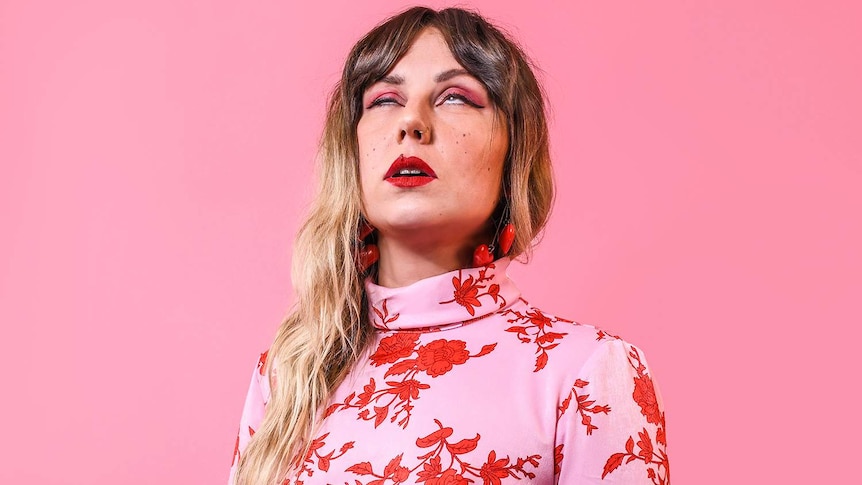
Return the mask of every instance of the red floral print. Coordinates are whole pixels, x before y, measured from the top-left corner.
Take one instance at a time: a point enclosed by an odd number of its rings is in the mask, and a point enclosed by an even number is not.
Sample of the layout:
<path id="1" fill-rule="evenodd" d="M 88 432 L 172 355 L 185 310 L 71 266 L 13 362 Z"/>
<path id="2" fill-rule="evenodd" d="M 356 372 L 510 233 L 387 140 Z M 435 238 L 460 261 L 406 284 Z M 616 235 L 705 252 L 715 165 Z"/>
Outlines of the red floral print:
<path id="1" fill-rule="evenodd" d="M 261 354 L 257 365 L 257 368 L 260 375 L 263 377 L 266 364 L 267 354 L 268 356 L 268 350 Z"/>
<path id="2" fill-rule="evenodd" d="M 237 436 L 235 446 L 235 448 L 232 461 L 231 466 L 233 466 L 239 461 L 240 457 L 240 437 L 238 433 Z"/>
<path id="3" fill-rule="evenodd" d="M 466 476 L 482 479 L 483 485 L 501 485 L 501 479 L 511 477 L 519 481 L 523 478 L 534 479 L 536 474 L 526 470 L 524 466 L 529 465 L 533 468 L 538 468 L 541 455 L 531 455 L 524 458 L 517 458 L 513 464 L 509 457 L 498 458 L 496 451 L 491 450 L 482 466 L 474 466 L 461 455 L 468 455 L 476 449 L 481 438 L 479 434 L 472 438 L 465 438 L 453 443 L 448 440 L 454 433 L 453 428 L 443 426 L 441 421 L 434 419 L 439 429 L 416 440 L 417 447 L 431 450 L 418 458 L 419 462 L 410 469 L 401 464 L 403 453 L 393 458 L 381 473 L 376 473 L 371 462 L 359 462 L 345 470 L 361 476 L 369 475 L 376 479 L 364 485 L 384 485 L 390 482 L 394 484 L 403 483 L 416 472 L 416 476 L 412 483 L 424 483 L 428 485 L 464 485 L 475 481 Z M 444 470 L 442 465 L 444 453 L 448 457 L 449 466 Z M 363 485 L 358 479 L 356 484 Z"/>
<path id="4" fill-rule="evenodd" d="M 665 422 L 665 416 L 658 406 L 654 385 L 652 379 L 646 372 L 646 368 L 639 353 L 635 347 L 629 346 L 629 362 L 635 370 L 633 398 L 641 409 L 641 413 L 649 423 L 657 425 L 655 445 L 647 429 L 638 432 L 638 438 L 637 443 L 631 435 L 625 443 L 625 452 L 615 453 L 609 457 L 604 467 L 602 477 L 603 478 L 624 464 L 639 460 L 645 464 L 648 478 L 656 485 L 670 485 L 669 462 L 668 457 L 664 449 L 666 445 Z M 635 454 L 635 444 L 639 448 Z"/>
<path id="5" fill-rule="evenodd" d="M 383 387 L 378 388 L 377 381 L 372 377 L 360 393 L 352 392 L 342 402 L 332 404 L 324 411 L 324 417 L 328 417 L 335 412 L 352 408 L 359 410 L 358 419 L 373 421 L 375 429 L 387 419 L 403 428 L 407 428 L 414 406 L 412 402 L 419 398 L 420 392 L 432 387 L 418 379 L 424 374 L 432 378 L 437 378 L 451 371 L 455 366 L 464 364 L 471 358 L 476 358 L 486 355 L 494 350 L 496 343 L 483 346 L 478 354 L 472 355 L 468 352 L 464 341 L 439 339 L 420 346 L 418 332 L 398 332 L 392 335 L 382 338 L 377 348 L 370 358 L 373 365 L 392 364 L 383 377 L 404 376 L 399 379 L 386 380 Z"/>
<path id="6" fill-rule="evenodd" d="M 343 444 L 338 453 L 333 450 L 325 454 L 321 454 L 319 450 L 326 445 L 325 441 L 330 433 L 325 433 L 312 441 L 310 448 L 305 457 L 295 478 L 294 485 L 302 485 L 303 482 L 298 479 L 305 475 L 311 477 L 315 470 L 311 467 L 315 466 L 315 460 L 317 461 L 316 466 L 317 470 L 325 472 L 329 471 L 331 462 L 341 457 L 354 447 L 355 442 L 351 441 Z"/>
<path id="7" fill-rule="evenodd" d="M 663 449 L 656 449 L 653 445 L 649 432 L 644 428 L 638 434 L 639 439 L 637 442 L 638 450 L 635 454 L 635 442 L 633 437 L 629 437 L 626 443 L 624 453 L 615 453 L 610 456 L 604 467 L 602 475 L 602 479 L 625 463 L 628 464 L 634 461 L 639 460 L 646 464 L 647 468 L 647 477 L 656 485 L 670 485 L 669 465 L 668 458 Z"/>
<path id="8" fill-rule="evenodd" d="M 606 331 L 560 319 L 529 305 L 505 276 L 505 259 L 480 274 L 484 267 L 455 271 L 403 289 L 380 288 L 366 279 L 368 323 L 374 327 L 374 346 L 350 369 L 351 377 L 340 382 L 333 401 L 322 408 L 319 427 L 311 454 L 300 456 L 292 465 L 286 485 L 329 483 L 336 485 L 439 485 L 541 483 L 576 483 L 604 478 L 600 483 L 619 482 L 669 485 L 666 438 L 659 388 L 640 351 Z M 254 370 L 234 454 L 233 477 L 253 431 L 263 421 L 276 362 L 268 362 L 265 353 Z M 530 398 L 508 402 L 514 389 L 530 390 Z M 464 389 L 482 389 L 465 401 Z M 502 295 L 508 302 L 500 309 Z"/>
<path id="9" fill-rule="evenodd" d="M 562 462 L 564 458 L 563 449 L 565 444 L 561 444 L 554 448 L 554 472 L 555 476 L 560 474 L 562 469 Z"/>
<path id="10" fill-rule="evenodd" d="M 636 370 L 638 376 L 634 378 L 634 382 L 635 386 L 633 394 L 634 399 L 641 409 L 642 414 L 646 417 L 648 423 L 657 424 L 662 424 L 664 419 L 660 411 L 653 382 L 650 376 L 645 373 L 646 367 L 642 362 L 639 354 L 636 349 L 632 347 L 629 353 L 629 361 Z"/>
<path id="11" fill-rule="evenodd" d="M 372 306 L 372 309 L 379 321 L 374 323 L 377 327 L 389 330 L 389 324 L 394 322 L 398 320 L 400 313 L 397 313 L 393 315 L 389 315 L 387 307 L 387 299 L 383 299 L 380 309 Z"/>
<path id="12" fill-rule="evenodd" d="M 590 400 L 590 394 L 578 394 L 578 389 L 583 389 L 590 383 L 577 378 L 568 395 L 561 403 L 558 408 L 558 412 L 557 423 L 568 409 L 573 398 L 577 404 L 577 410 L 581 417 L 581 422 L 585 427 L 587 436 L 591 435 L 593 431 L 599 428 L 592 424 L 592 418 L 589 414 L 609 414 L 611 410 L 610 406 L 606 405 L 596 405 L 594 400 Z"/>
<path id="13" fill-rule="evenodd" d="M 573 323 L 572 321 L 558 318 L 551 318 L 535 308 L 530 308 L 524 313 L 510 309 L 502 314 L 510 317 L 507 321 L 513 325 L 505 329 L 509 332 L 516 333 L 519 340 L 523 343 L 531 343 L 537 346 L 537 355 L 534 372 L 542 370 L 548 362 L 548 351 L 559 345 L 557 341 L 563 338 L 567 333 L 550 331 L 554 323 L 560 322 Z"/>
<path id="14" fill-rule="evenodd" d="M 621 337 L 606 332 L 600 329 L 597 329 L 597 335 L 596 339 L 597 341 L 606 340 L 610 340 L 614 339 L 617 340 L 621 340 Z"/>
<path id="15" fill-rule="evenodd" d="M 633 394 L 634 399 L 640 407 L 648 422 L 654 424 L 660 424 L 662 419 L 655 393 L 653 382 L 649 375 L 643 375 L 634 379 L 635 387 Z"/>
<path id="16" fill-rule="evenodd" d="M 238 432 L 237 436 L 233 458 L 231 466 L 233 466 L 239 462 L 241 457 L 240 450 L 240 437 Z M 248 429 L 249 437 L 254 436 L 255 430 L 249 426 Z"/>
<path id="17" fill-rule="evenodd" d="M 392 363 L 409 356 L 414 353 L 416 343 L 419 338 L 419 334 L 412 332 L 399 332 L 392 335 L 382 338 L 376 350 L 370 358 L 374 366 L 379 366 L 385 364 Z"/>
<path id="18" fill-rule="evenodd" d="M 452 468 L 448 469 L 438 476 L 430 478 L 425 481 L 425 485 L 466 485 L 474 481 L 465 478 L 454 470 Z M 439 457 L 436 458 L 439 467 Z"/>
<path id="19" fill-rule="evenodd" d="M 485 296 L 490 296 L 494 303 L 498 303 L 500 309 L 504 308 L 506 304 L 505 298 L 499 294 L 500 290 L 500 285 L 495 283 L 488 285 L 486 291 L 480 293 L 480 290 L 486 290 L 486 285 L 482 284 L 492 279 L 494 275 L 486 275 L 487 270 L 495 268 L 494 263 L 480 269 L 476 279 L 470 274 L 466 279 L 462 279 L 462 272 L 459 270 L 458 276 L 453 277 L 452 282 L 454 288 L 453 299 L 445 301 L 441 301 L 440 304 L 456 303 L 464 307 L 471 316 L 475 316 L 475 307 L 481 307 L 483 303 L 478 299 Z"/>
<path id="20" fill-rule="evenodd" d="M 459 365 L 465 363 L 469 357 L 469 353 L 466 349 L 466 342 L 457 340 L 451 341 L 440 339 L 419 348 L 417 360 L 417 368 L 425 372 L 432 377 L 437 377 L 450 371 L 454 365 Z"/>

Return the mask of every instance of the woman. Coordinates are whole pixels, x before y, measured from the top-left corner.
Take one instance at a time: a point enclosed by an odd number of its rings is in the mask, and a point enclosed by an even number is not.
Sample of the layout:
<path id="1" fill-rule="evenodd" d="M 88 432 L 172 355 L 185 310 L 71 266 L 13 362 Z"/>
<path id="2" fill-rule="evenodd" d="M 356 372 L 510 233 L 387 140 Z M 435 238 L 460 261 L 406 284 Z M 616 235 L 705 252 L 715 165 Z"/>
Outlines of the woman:
<path id="1" fill-rule="evenodd" d="M 403 483 L 450 484 L 477 483 L 669 483 L 662 408 L 642 353 L 628 343 L 592 327 L 559 318 L 529 305 L 505 273 L 510 258 L 526 253 L 547 220 L 553 194 L 542 90 L 519 48 L 477 14 L 458 9 L 433 10 L 414 7 L 373 29 L 353 48 L 331 100 L 320 150 L 320 190 L 296 243 L 293 278 L 299 300 L 255 370 L 242 418 L 231 475 L 237 484 L 322 483 L 376 484 Z"/>

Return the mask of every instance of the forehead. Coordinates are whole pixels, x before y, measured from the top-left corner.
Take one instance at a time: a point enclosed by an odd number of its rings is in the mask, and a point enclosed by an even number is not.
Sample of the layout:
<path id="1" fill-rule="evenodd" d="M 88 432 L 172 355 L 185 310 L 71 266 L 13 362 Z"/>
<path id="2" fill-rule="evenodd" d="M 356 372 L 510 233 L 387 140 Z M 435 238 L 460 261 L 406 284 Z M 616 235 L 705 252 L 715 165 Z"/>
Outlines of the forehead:
<path id="1" fill-rule="evenodd" d="M 395 64 L 389 74 L 393 74 L 406 78 L 412 74 L 417 77 L 429 73 L 433 76 L 442 71 L 454 69 L 463 69 L 450 50 L 441 32 L 432 26 L 420 32 L 413 41 L 405 54 Z"/>

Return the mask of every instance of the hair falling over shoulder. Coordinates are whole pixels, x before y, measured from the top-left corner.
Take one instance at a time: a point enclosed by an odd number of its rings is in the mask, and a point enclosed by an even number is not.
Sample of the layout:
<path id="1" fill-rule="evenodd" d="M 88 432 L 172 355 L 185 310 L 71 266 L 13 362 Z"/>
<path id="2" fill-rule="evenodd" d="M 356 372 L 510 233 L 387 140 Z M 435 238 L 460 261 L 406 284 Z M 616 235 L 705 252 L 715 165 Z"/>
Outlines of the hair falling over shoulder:
<path id="1" fill-rule="evenodd" d="M 356 234 L 362 211 L 359 180 L 356 127 L 362 112 L 361 98 L 366 88 L 387 74 L 406 52 L 420 31 L 431 26 L 440 30 L 458 62 L 485 85 L 497 109 L 506 117 L 510 141 L 504 171 L 504 192 L 510 217 L 519 234 L 509 255 L 527 254 L 548 219 L 554 197 L 544 97 L 525 54 L 511 39 L 476 13 L 454 7 L 438 11 L 416 6 L 385 21 L 365 35 L 351 50 L 340 80 L 332 92 L 317 158 L 317 193 L 296 240 L 292 262 L 292 277 L 298 301 L 279 328 L 266 363 L 272 391 L 263 420 L 238 462 L 236 485 L 280 485 L 307 454 L 320 410 L 372 339 L 363 279 L 354 262 L 358 248 Z"/>

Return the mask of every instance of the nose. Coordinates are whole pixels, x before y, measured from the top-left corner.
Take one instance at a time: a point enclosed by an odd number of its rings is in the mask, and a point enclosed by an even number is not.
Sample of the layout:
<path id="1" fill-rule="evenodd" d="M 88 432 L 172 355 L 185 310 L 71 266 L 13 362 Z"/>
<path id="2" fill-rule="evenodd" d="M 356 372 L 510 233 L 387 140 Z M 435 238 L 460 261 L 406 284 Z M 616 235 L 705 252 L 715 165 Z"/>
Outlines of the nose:
<path id="1" fill-rule="evenodd" d="M 430 123 L 426 122 L 425 117 L 420 113 L 411 110 L 405 113 L 398 126 L 398 144 L 405 143 L 409 138 L 420 144 L 427 144 L 431 142 L 432 134 Z"/>

